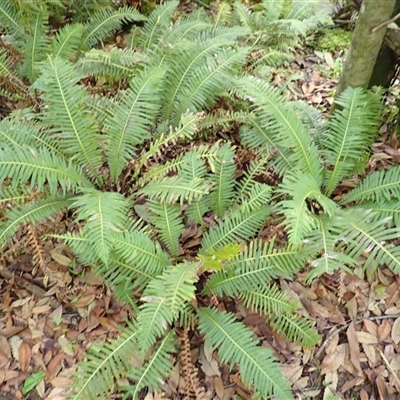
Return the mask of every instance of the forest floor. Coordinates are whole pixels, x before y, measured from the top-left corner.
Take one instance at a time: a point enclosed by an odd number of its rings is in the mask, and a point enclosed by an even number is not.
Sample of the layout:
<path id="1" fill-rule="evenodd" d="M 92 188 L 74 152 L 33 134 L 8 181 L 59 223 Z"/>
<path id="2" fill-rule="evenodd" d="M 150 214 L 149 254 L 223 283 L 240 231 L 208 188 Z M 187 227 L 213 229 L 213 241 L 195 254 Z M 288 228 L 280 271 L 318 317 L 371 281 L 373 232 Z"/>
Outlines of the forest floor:
<path id="1" fill-rule="evenodd" d="M 66 233 L 75 229 L 71 216 L 60 215 L 50 222 L 27 226 L 14 237 L 14 242 L 1 254 L 0 275 L 0 399 L 35 399 L 62 400 L 72 383 L 71 377 L 87 346 L 118 336 L 118 326 L 133 315 L 130 309 L 117 303 L 112 294 L 94 272 L 74 264 L 74 257 L 69 248 L 46 235 L 50 233 Z M 303 305 L 302 312 L 313 320 L 322 339 L 321 344 L 310 350 L 288 342 L 271 330 L 261 315 L 252 313 L 236 302 L 226 302 L 226 309 L 235 313 L 257 335 L 264 346 L 271 348 L 281 363 L 284 373 L 292 383 L 296 399 L 383 399 L 400 399 L 400 277 L 382 266 L 372 275 L 364 274 L 361 266 L 353 274 L 339 273 L 323 276 L 309 285 L 305 284 L 306 271 L 293 282 L 281 280 L 279 284 Z M 297 77 L 289 82 L 287 73 L 275 73 L 273 83 L 280 87 L 286 84 L 291 98 L 303 100 L 324 111 L 329 111 L 337 81 L 329 72 L 334 68 L 337 55 L 304 48 L 287 67 Z M 195 334 L 190 339 L 192 361 L 196 364 L 200 381 L 204 388 L 205 398 L 218 400 L 251 399 L 252 393 L 245 389 L 238 376 L 216 360 Z M 369 166 L 371 171 L 377 168 L 390 168 L 391 164 L 400 163 L 400 150 L 388 124 L 383 124 L 380 131 L 381 139 L 374 147 Z M 177 356 L 174 372 L 164 385 L 162 393 L 141 393 L 146 400 L 185 398 L 185 383 L 181 376 L 181 361 Z M 183 252 L 199 242 L 198 231 L 188 226 L 181 240 Z M 267 227 L 258 234 L 260 238 L 268 240 L 274 227 Z M 242 159 L 246 159 L 246 150 L 239 150 L 237 162 L 239 174 Z M 343 192 L 354 186 L 354 181 L 348 180 L 340 187 Z M 117 393 L 109 399 L 120 397 Z M 339 190 L 335 196 L 343 195 Z"/>

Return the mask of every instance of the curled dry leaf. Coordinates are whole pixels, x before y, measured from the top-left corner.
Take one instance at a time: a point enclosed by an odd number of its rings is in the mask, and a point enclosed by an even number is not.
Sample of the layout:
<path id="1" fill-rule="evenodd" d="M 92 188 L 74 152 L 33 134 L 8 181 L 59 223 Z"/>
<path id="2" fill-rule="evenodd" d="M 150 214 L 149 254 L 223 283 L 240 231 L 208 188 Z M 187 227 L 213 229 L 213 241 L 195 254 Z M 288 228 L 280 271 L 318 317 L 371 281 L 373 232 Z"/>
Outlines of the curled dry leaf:
<path id="1" fill-rule="evenodd" d="M 221 374 L 219 369 L 216 360 L 212 359 L 209 362 L 207 359 L 204 351 L 204 347 L 202 345 L 201 347 L 199 357 L 200 365 L 201 363 L 201 368 L 206 375 L 209 376 L 221 376 Z"/>
<path id="2" fill-rule="evenodd" d="M 344 343 L 339 345 L 338 345 L 335 350 L 332 354 L 326 355 L 322 362 L 321 367 L 321 375 L 324 375 L 330 372 L 336 371 L 342 364 L 345 358 L 345 357 L 347 350 L 346 348 L 348 344 Z"/>
<path id="3" fill-rule="evenodd" d="M 376 336 L 366 332 L 362 331 L 357 331 L 359 332 L 356 332 L 357 339 L 360 344 L 378 344 L 378 339 Z"/>
<path id="4" fill-rule="evenodd" d="M 400 317 L 399 317 L 394 321 L 391 332 L 391 337 L 394 343 L 397 344 L 400 342 Z"/>
<path id="5" fill-rule="evenodd" d="M 19 348 L 19 363 L 21 371 L 24 372 L 27 370 L 30 364 L 32 355 L 32 351 L 30 345 L 26 342 L 22 342 Z"/>
<path id="6" fill-rule="evenodd" d="M 221 377 L 220 376 L 216 376 L 214 379 L 214 385 L 215 391 L 217 395 L 220 399 L 223 399 L 224 395 L 224 385 Z"/>
<path id="7" fill-rule="evenodd" d="M 362 372 L 360 364 L 360 353 L 359 344 L 356 333 L 353 321 L 349 326 L 346 332 L 349 346 L 350 356 L 350 360 L 356 369 L 359 375 L 362 375 Z"/>

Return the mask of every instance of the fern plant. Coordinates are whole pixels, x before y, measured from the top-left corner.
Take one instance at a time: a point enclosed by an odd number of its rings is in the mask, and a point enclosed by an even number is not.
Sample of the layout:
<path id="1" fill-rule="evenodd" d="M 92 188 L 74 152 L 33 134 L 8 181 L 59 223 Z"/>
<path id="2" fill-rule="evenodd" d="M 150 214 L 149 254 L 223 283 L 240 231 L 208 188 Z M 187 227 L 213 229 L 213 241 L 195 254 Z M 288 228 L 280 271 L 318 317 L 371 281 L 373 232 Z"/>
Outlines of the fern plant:
<path id="1" fill-rule="evenodd" d="M 41 63 L 50 55 L 66 58 L 72 60 L 79 58 L 82 53 L 107 38 L 125 23 L 136 21 L 144 21 L 146 18 L 131 7 L 122 7 L 117 10 L 111 1 L 107 2 L 102 1 L 100 6 L 97 1 L 88 1 L 78 7 L 74 0 L 65 5 L 63 1 L 35 0 L 30 2 L 15 0 L 0 3 L 0 24 L 5 32 L 1 42 L 2 48 L 0 52 L 0 79 L 4 84 L 5 89 L 1 91 L 0 95 L 16 99 L 29 97 L 27 86 L 35 81 L 39 75 Z M 57 18 L 61 19 L 67 13 L 74 15 L 74 23 L 65 25 L 57 31 L 56 35 L 50 36 L 50 15 L 54 24 Z"/>
<path id="2" fill-rule="evenodd" d="M 400 248 L 392 242 L 397 236 L 399 219 L 398 214 L 399 193 L 397 189 L 400 168 L 394 166 L 388 171 L 375 171 L 359 182 L 357 187 L 344 195 L 335 192 L 343 179 L 352 178 L 358 180 L 357 175 L 365 171 L 370 147 L 376 138 L 381 107 L 381 96 L 376 92 L 366 92 L 359 88 L 349 89 L 337 99 L 338 110 L 334 112 L 325 123 L 318 114 L 307 107 L 290 104 L 274 89 L 255 77 L 245 77 L 236 83 L 234 90 L 238 96 L 251 96 L 254 115 L 252 122 L 242 127 L 242 138 L 249 148 L 256 148 L 262 151 L 273 148 L 276 155 L 271 162 L 275 170 L 283 179 L 276 192 L 278 201 L 274 204 L 274 210 L 284 218 L 284 223 L 289 235 L 289 242 L 294 245 L 305 245 L 316 250 L 316 256 L 311 263 L 312 269 L 308 276 L 309 280 L 324 273 L 330 273 L 339 268 L 347 268 L 350 272 L 354 266 L 360 263 L 372 273 L 378 265 L 386 264 L 396 274 L 400 269 Z"/>
<path id="3" fill-rule="evenodd" d="M 39 114 L 30 109 L 15 113 L 0 122 L 1 144 L 0 178 L 1 201 L 13 205 L 5 214 L 0 227 L 0 240 L 3 244 L 24 223 L 36 223 L 68 208 L 83 227 L 79 232 L 62 236 L 83 264 L 94 266 L 121 300 L 130 304 L 137 313 L 135 320 L 129 323 L 117 340 L 99 348 L 91 348 L 77 378 L 73 399 L 105 397 L 121 376 L 127 376 L 132 384 L 122 390 L 136 398 L 142 388 L 156 389 L 160 384 L 160 376 L 167 376 L 173 367 L 171 354 L 177 352 L 175 326 L 198 328 L 212 348 L 218 350 L 221 361 L 238 367 L 244 383 L 253 387 L 260 397 L 275 395 L 279 398 L 291 398 L 290 386 L 283 377 L 271 351 L 258 345 L 250 330 L 231 313 L 211 307 L 197 307 L 194 299 L 203 297 L 206 304 L 210 294 L 238 297 L 250 308 L 263 314 L 276 331 L 307 346 L 313 345 L 319 338 L 308 322 L 295 313 L 299 305 L 279 290 L 273 281 L 278 276 L 289 277 L 301 267 L 308 253 L 264 243 L 255 238 L 272 210 L 267 205 L 272 190 L 268 185 L 257 182 L 256 178 L 266 161 L 263 157 L 256 161 L 238 184 L 235 180 L 234 147 L 228 143 L 199 146 L 164 163 L 156 163 L 165 147 L 174 143 L 188 143 L 194 138 L 205 114 L 233 83 L 250 50 L 237 44 L 249 31 L 241 27 L 216 27 L 211 23 L 198 23 L 199 15 L 171 24 L 178 1 L 160 5 L 149 17 L 135 43 L 135 50 L 141 54 L 141 61 L 124 77 L 130 86 L 112 99 L 91 97 L 80 82 L 88 74 L 83 62 L 74 63 L 66 58 L 61 46 L 39 64 L 33 63 L 32 87 L 40 96 L 41 108 Z M 185 258 L 181 253 L 180 238 L 187 221 L 198 224 L 204 231 L 202 244 L 195 258 Z M 120 190 L 122 172 L 133 159 L 135 164 L 129 194 Z M 217 227 L 208 228 L 202 219 L 206 212 L 214 213 L 218 221 Z M 145 209 L 138 215 L 132 211 L 132 203 L 145 198 Z M 133 366 L 129 354 L 138 354 L 140 367 Z M 79 27 L 65 28 L 65 37 L 73 35 Z M 198 288 L 200 275 L 207 278 L 204 287 Z M 116 63 L 118 72 L 126 66 L 119 58 Z M 94 40 L 100 38 L 91 30 Z"/>

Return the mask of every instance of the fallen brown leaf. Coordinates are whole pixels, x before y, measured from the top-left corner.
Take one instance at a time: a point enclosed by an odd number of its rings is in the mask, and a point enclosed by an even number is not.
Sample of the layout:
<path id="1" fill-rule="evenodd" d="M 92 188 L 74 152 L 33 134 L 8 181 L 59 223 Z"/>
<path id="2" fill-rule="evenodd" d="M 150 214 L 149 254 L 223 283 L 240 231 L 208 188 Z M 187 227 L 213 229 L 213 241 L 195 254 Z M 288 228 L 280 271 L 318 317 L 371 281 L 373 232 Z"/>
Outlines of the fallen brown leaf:
<path id="1" fill-rule="evenodd" d="M 346 332 L 347 337 L 349 346 L 350 356 L 350 360 L 356 369 L 359 375 L 362 375 L 362 372 L 360 364 L 360 353 L 359 344 L 356 333 L 353 321 L 349 326 Z"/>
<path id="2" fill-rule="evenodd" d="M 28 343 L 24 341 L 25 342 L 22 342 L 19 348 L 19 363 L 21 371 L 24 372 L 28 369 L 29 366 L 31 361 L 32 353 L 31 348 Z"/>

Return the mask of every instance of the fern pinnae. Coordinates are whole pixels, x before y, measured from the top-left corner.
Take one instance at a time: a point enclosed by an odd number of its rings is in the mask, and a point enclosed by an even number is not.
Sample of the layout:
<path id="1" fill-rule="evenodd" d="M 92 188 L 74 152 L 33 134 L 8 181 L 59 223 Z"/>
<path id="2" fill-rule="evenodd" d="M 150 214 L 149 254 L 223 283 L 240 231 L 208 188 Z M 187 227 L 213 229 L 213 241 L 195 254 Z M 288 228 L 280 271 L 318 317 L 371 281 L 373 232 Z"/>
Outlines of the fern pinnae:
<path id="1" fill-rule="evenodd" d="M 197 69 L 190 80 L 190 88 L 184 93 L 177 97 L 177 105 L 174 105 L 176 117 L 177 119 L 187 109 L 196 112 L 208 105 L 204 103 L 204 99 L 208 99 L 208 103 L 220 94 L 221 90 L 226 87 L 228 83 L 227 76 L 233 69 L 243 64 L 248 54 L 250 49 L 244 47 L 238 50 L 234 49 L 229 51 L 220 52 L 215 58 L 215 60 L 210 59 L 207 64 Z"/>
<path id="2" fill-rule="evenodd" d="M 234 177 L 236 166 L 234 159 L 235 155 L 233 146 L 232 148 L 229 143 L 225 143 L 218 151 L 218 158 L 215 163 L 213 162 L 210 163 L 214 170 L 215 174 L 210 177 L 210 179 L 215 185 L 211 192 L 210 199 L 212 209 L 216 212 L 217 217 L 222 217 L 232 201 L 232 197 L 234 186 Z"/>
<path id="3" fill-rule="evenodd" d="M 348 88 L 339 97 L 337 101 L 343 109 L 331 115 L 326 125 L 327 130 L 322 138 L 322 152 L 325 163 L 332 166 L 334 168 L 324 171 L 327 177 L 325 185 L 326 195 L 331 195 L 333 191 L 341 180 L 353 172 L 355 167 L 373 141 L 378 120 L 376 116 L 379 115 L 380 103 L 376 98 L 368 102 L 368 94 L 360 88 Z"/>
<path id="4" fill-rule="evenodd" d="M 200 254 L 206 255 L 212 250 L 216 250 L 230 243 L 240 241 L 247 241 L 255 235 L 264 223 L 271 210 L 271 207 L 263 207 L 262 209 L 250 213 L 234 212 L 226 216 L 223 222 L 221 220 L 217 227 L 211 228 L 203 237 L 202 245 L 200 250 Z"/>
<path id="5" fill-rule="evenodd" d="M 53 136 L 59 138 L 59 147 L 64 153 L 75 157 L 77 163 L 83 167 L 89 168 L 88 175 L 99 182 L 98 168 L 102 165 L 101 153 L 99 147 L 99 135 L 96 129 L 96 120 L 94 115 L 88 112 L 85 106 L 85 102 L 90 103 L 90 97 L 85 90 L 77 85 L 82 76 L 81 72 L 75 68 L 73 64 L 59 57 L 55 59 L 49 57 L 47 62 L 42 66 L 42 76 L 33 84 L 34 88 L 42 90 L 44 100 L 48 102 L 48 106 L 43 113 L 42 120 L 47 126 L 53 126 L 47 131 Z M 78 153 L 80 157 L 76 157 Z"/>
<path id="6" fill-rule="evenodd" d="M 85 29 L 84 25 L 80 23 L 70 24 L 64 26 L 56 35 L 52 40 L 52 53 L 56 59 L 58 57 L 63 57 L 67 59 L 74 55 L 79 48 L 83 34 Z"/>
<path id="7" fill-rule="evenodd" d="M 392 166 L 389 170 L 375 171 L 370 174 L 355 188 L 346 195 L 341 202 L 341 204 L 346 204 L 353 201 L 364 201 L 368 200 L 377 201 L 384 199 L 387 201 L 400 198 L 400 166 Z"/>
<path id="8" fill-rule="evenodd" d="M 19 209 L 14 208 L 4 216 L 8 219 L 7 222 L 1 223 L 0 232 L 0 244 L 4 243 L 7 239 L 13 235 L 22 224 L 27 223 L 35 223 L 50 217 L 60 211 L 67 209 L 72 203 L 71 197 L 59 197 L 37 201 L 36 203 L 26 204 L 23 208 Z"/>
<path id="9" fill-rule="evenodd" d="M 112 381 L 123 375 L 124 371 L 128 369 L 129 358 L 126 357 L 126 354 L 132 354 L 137 350 L 135 339 L 137 332 L 133 324 L 128 323 L 128 327 L 122 329 L 122 334 L 118 339 L 114 340 L 98 349 L 95 347 L 90 348 L 86 355 L 86 360 L 82 365 L 82 372 L 85 379 L 76 379 L 76 383 L 74 392 L 71 396 L 71 400 L 81 400 L 82 396 L 90 400 L 98 399 L 98 396 L 106 396 L 111 388 L 114 386 Z M 82 381 L 84 385 L 79 385 Z M 99 353 L 102 355 L 100 358 Z"/>
<path id="10" fill-rule="evenodd" d="M 317 225 L 316 229 L 309 233 L 304 242 L 313 247 L 317 255 L 313 257 L 311 264 L 312 270 L 307 274 L 306 281 L 307 283 L 311 283 L 313 279 L 318 277 L 325 273 L 331 274 L 332 273 L 339 268 L 345 270 L 351 273 L 351 269 L 355 264 L 355 260 L 337 249 L 337 245 L 340 241 L 340 237 L 336 234 L 332 232 L 332 227 L 336 226 L 338 230 L 345 230 L 347 226 L 346 222 L 341 219 L 334 216 L 332 218 L 326 215 L 318 215 L 315 219 Z"/>
<path id="11" fill-rule="evenodd" d="M 23 76 L 27 77 L 30 82 L 34 82 L 38 72 L 38 63 L 44 59 L 46 55 L 45 50 L 48 43 L 49 39 L 46 33 L 48 15 L 42 10 L 38 10 L 35 17 L 34 24 L 31 28 L 28 36 L 24 44 L 25 58 L 21 72 Z"/>
<path id="12" fill-rule="evenodd" d="M 199 308 L 197 312 L 199 319 L 199 329 L 213 349 L 218 348 L 218 353 L 222 363 L 238 364 L 242 380 L 248 386 L 253 385 L 256 393 L 256 397 L 265 397 L 269 395 L 274 395 L 279 399 L 292 399 L 293 397 L 290 390 L 290 386 L 279 370 L 279 364 L 273 359 L 271 351 L 267 349 L 257 345 L 253 337 L 253 332 L 242 323 L 235 321 L 233 314 L 223 312 L 219 312 L 213 308 Z"/>
<path id="13" fill-rule="evenodd" d="M 0 153 L 1 157 L 0 164 L 0 183 L 2 183 L 8 178 L 12 179 L 11 187 L 16 187 L 20 185 L 25 185 L 28 180 L 31 188 L 35 187 L 40 191 L 47 190 L 52 194 L 56 194 L 61 188 L 65 194 L 69 189 L 73 188 L 84 187 L 89 188 L 93 186 L 79 168 L 71 163 L 67 163 L 65 159 L 61 158 L 44 148 L 36 150 L 29 146 L 25 146 L 21 149 L 13 147 L 4 146 Z"/>
<path id="14" fill-rule="evenodd" d="M 177 258 L 179 251 L 179 238 L 183 230 L 184 226 L 182 222 L 182 213 L 179 205 L 169 204 L 164 201 L 160 203 L 154 202 L 151 203 L 149 208 L 152 213 L 150 220 L 154 225 L 162 240 L 165 244 L 173 257 Z"/>
<path id="15" fill-rule="evenodd" d="M 395 226 L 400 227 L 400 199 L 395 199 L 391 200 L 384 201 L 384 200 L 373 202 L 371 201 L 363 202 L 355 207 L 360 208 L 367 210 L 371 210 L 371 220 L 373 221 L 379 219 L 381 220 L 389 218 L 393 218 L 393 222 Z"/>
<path id="16" fill-rule="evenodd" d="M 175 67 L 175 69 L 170 71 L 171 80 L 166 83 L 166 88 L 163 92 L 163 99 L 164 103 L 163 118 L 166 120 L 170 119 L 173 114 L 175 104 L 191 76 L 198 67 L 202 65 L 205 60 L 213 53 L 218 53 L 218 50 L 230 44 L 233 44 L 235 40 L 242 32 L 236 29 L 232 29 L 228 30 L 224 30 L 211 39 L 199 38 L 194 48 L 193 45 L 190 49 L 176 52 L 181 61 L 181 65 Z"/>
<path id="17" fill-rule="evenodd" d="M 174 343 L 177 341 L 174 333 L 171 329 L 160 342 L 151 356 L 148 362 L 140 369 L 134 369 L 128 376 L 136 383 L 132 386 L 123 389 L 132 396 L 132 399 L 138 399 L 141 391 L 145 386 L 150 392 L 158 389 L 162 380 L 162 377 L 167 377 L 172 370 L 173 366 L 171 354 L 175 349 Z"/>
<path id="18" fill-rule="evenodd" d="M 254 289 L 247 289 L 242 292 L 240 296 L 245 306 L 250 308 L 256 312 L 266 315 L 271 315 L 286 313 L 286 314 L 291 313 L 298 308 L 298 304 L 288 298 L 286 294 L 275 284 L 269 285 L 265 284 L 260 286 L 255 286 Z"/>
<path id="19" fill-rule="evenodd" d="M 174 0 L 172 1 L 168 1 L 164 3 L 160 6 L 155 9 L 150 15 L 143 29 L 143 35 L 140 41 L 140 47 L 145 50 L 155 43 L 155 38 L 157 34 L 169 24 L 173 14 L 175 11 L 179 3 L 179 2 Z"/>
<path id="20" fill-rule="evenodd" d="M 321 168 L 317 148 L 312 141 L 309 133 L 304 125 L 292 107 L 285 102 L 283 96 L 279 94 L 278 90 L 271 87 L 263 81 L 254 77 L 243 77 L 237 81 L 237 91 L 239 95 L 250 98 L 255 106 L 255 110 L 262 121 L 264 129 L 269 129 L 274 140 L 279 142 L 280 146 L 291 150 L 291 156 L 292 162 L 296 164 L 296 168 L 303 172 L 307 172 L 316 177 L 320 176 Z"/>
<path id="21" fill-rule="evenodd" d="M 18 29 L 19 24 L 18 19 L 18 14 L 14 3 L 12 2 L 5 2 L 1 4 L 0 5 L 0 20 L 2 24 L 7 30 L 11 30 Z"/>
<path id="22" fill-rule="evenodd" d="M 80 48 L 81 50 L 85 50 L 89 47 L 94 46 L 97 42 L 105 39 L 114 31 L 120 28 L 123 22 L 143 21 L 147 19 L 136 10 L 129 6 L 119 7 L 118 11 L 111 8 L 106 8 L 97 12 L 92 15 L 89 22 L 86 26 L 85 38 L 82 42 Z"/>
<path id="23" fill-rule="evenodd" d="M 154 123 L 154 119 L 158 112 L 159 108 L 159 103 L 158 96 L 160 80 L 164 74 L 164 71 L 157 69 L 147 69 L 132 81 L 130 89 L 124 92 L 121 101 L 115 104 L 115 117 L 107 122 L 105 128 L 108 134 L 107 155 L 109 162 L 113 181 L 116 182 L 120 173 L 125 165 L 132 157 L 134 146 L 141 143 L 149 137 L 148 126 Z"/>
<path id="24" fill-rule="evenodd" d="M 303 267 L 308 254 L 306 251 L 302 251 L 295 247 L 289 247 L 275 250 L 275 246 L 273 241 L 267 244 L 260 240 L 256 240 L 251 242 L 239 255 L 225 264 L 223 271 L 219 271 L 211 276 L 205 285 L 204 292 L 208 294 L 213 293 L 221 296 L 224 295 L 235 297 L 240 295 L 244 287 L 252 287 L 269 282 L 279 277 L 289 278 Z"/>
<path id="25" fill-rule="evenodd" d="M 108 263 L 110 252 L 116 238 L 116 233 L 123 231 L 128 213 L 129 207 L 129 203 L 125 197 L 121 194 L 116 192 L 106 192 L 95 190 L 86 190 L 81 194 L 75 198 L 72 207 L 76 209 L 75 214 L 77 220 L 85 220 L 87 221 L 83 230 L 85 237 L 91 241 L 92 247 L 96 253 L 104 263 Z"/>
<path id="26" fill-rule="evenodd" d="M 157 338 L 164 336 L 166 332 L 174 321 L 174 316 L 173 314 L 167 305 L 167 301 L 165 296 L 161 297 L 151 292 L 148 295 L 148 290 L 146 290 L 141 300 L 146 301 L 140 306 L 140 310 L 136 321 L 138 332 L 137 340 L 140 353 L 142 358 L 150 348 L 157 340 Z"/>
<path id="27" fill-rule="evenodd" d="M 354 221 L 350 224 L 353 229 L 353 232 L 348 232 L 348 237 L 350 242 L 347 246 L 346 253 L 355 258 L 366 251 L 365 246 L 370 254 L 367 257 L 365 264 L 365 268 L 369 268 L 374 271 L 379 264 L 384 264 L 395 273 L 400 272 L 400 246 L 391 245 L 387 246 L 385 242 L 399 238 L 398 237 L 398 228 L 386 228 L 382 221 L 377 221 L 373 223 L 369 220 L 365 219 L 360 221 Z M 387 221 L 390 222 L 391 218 Z"/>
<path id="28" fill-rule="evenodd" d="M 289 314 L 282 313 L 282 314 L 276 316 L 272 319 L 271 324 L 274 330 L 281 334 L 287 338 L 287 340 L 298 342 L 304 346 L 310 348 L 316 345 L 321 339 L 320 335 L 318 334 L 316 330 L 312 328 L 310 321 L 305 320 L 298 315 L 293 313 Z"/>

